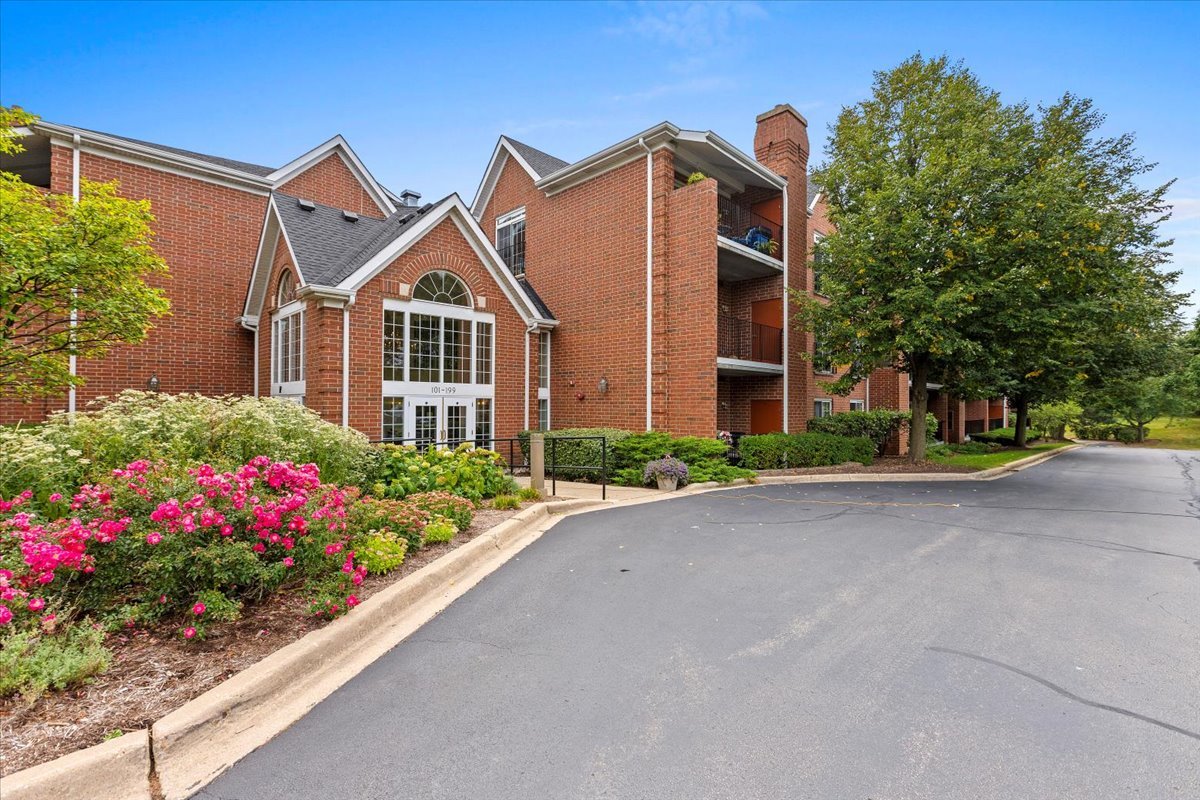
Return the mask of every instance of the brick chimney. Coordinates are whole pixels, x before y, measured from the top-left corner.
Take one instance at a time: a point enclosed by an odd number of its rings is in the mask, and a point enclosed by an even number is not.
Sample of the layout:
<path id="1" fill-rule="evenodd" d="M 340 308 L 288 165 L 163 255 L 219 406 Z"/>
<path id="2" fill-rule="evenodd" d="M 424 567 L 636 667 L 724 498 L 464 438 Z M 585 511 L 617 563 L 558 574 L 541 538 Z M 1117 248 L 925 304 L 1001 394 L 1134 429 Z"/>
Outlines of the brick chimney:
<path id="1" fill-rule="evenodd" d="M 806 119 L 789 104 L 781 104 L 757 116 L 754 144 L 755 157 L 758 162 L 787 179 L 787 283 L 790 288 L 811 293 L 808 265 L 808 246 L 809 242 L 807 196 L 809 145 Z M 816 388 L 811 363 L 803 355 L 813 351 L 812 335 L 793 327 L 789 331 L 788 354 L 788 402 L 787 415 L 788 431 L 795 433 L 804 431 L 812 410 L 812 400 Z M 788 302 L 785 322 L 789 324 L 795 308 Z"/>

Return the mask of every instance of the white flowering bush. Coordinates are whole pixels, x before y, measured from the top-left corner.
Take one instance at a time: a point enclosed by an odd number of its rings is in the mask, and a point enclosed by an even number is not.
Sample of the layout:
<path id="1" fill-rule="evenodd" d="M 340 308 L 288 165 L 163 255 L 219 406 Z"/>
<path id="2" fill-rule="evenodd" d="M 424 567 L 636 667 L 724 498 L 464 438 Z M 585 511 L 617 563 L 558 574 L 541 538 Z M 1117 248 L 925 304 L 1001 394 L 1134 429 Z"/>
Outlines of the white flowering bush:
<path id="1" fill-rule="evenodd" d="M 43 438 L 41 427 L 0 428 L 0 498 L 13 497 L 28 490 L 41 502 L 65 485 L 72 486 L 79 485 L 79 479 L 86 466 L 82 452 L 69 447 L 59 447 Z"/>
<path id="2" fill-rule="evenodd" d="M 160 460 L 183 465 L 207 463 L 230 469 L 264 453 L 274 460 L 316 464 L 326 482 L 341 485 L 360 485 L 374 469 L 377 453 L 362 433 L 323 421 L 316 413 L 298 404 L 273 398 L 239 397 L 209 397 L 193 394 L 171 395 L 127 390 L 111 400 L 97 401 L 96 408 L 73 415 L 57 414 L 35 432 L 40 442 L 53 448 L 63 463 L 77 462 L 78 484 L 107 479 L 113 470 L 140 459 Z M 44 452 L 39 446 L 30 452 Z"/>

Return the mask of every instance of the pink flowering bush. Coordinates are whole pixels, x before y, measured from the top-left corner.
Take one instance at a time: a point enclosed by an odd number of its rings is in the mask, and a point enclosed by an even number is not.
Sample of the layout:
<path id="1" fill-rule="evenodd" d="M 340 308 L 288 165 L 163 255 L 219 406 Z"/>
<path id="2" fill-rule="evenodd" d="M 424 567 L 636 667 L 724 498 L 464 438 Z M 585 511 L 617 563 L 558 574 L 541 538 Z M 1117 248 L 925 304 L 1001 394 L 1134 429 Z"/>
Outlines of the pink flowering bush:
<path id="1" fill-rule="evenodd" d="M 181 637 L 202 638 L 211 622 L 236 619 L 243 603 L 258 601 L 286 586 L 303 587 L 311 599 L 313 613 L 334 616 L 358 604 L 355 589 L 367 572 L 356 562 L 346 521 L 347 494 L 340 488 L 322 484 L 317 467 L 256 457 L 233 471 L 219 472 L 207 463 L 183 472 L 142 460 L 113 471 L 109 484 L 84 486 L 72 496 L 42 506 L 48 513 L 32 513 L 29 491 L 0 503 L 0 638 L 8 630 L 50 629 L 89 615 L 110 628 L 179 619 Z"/>

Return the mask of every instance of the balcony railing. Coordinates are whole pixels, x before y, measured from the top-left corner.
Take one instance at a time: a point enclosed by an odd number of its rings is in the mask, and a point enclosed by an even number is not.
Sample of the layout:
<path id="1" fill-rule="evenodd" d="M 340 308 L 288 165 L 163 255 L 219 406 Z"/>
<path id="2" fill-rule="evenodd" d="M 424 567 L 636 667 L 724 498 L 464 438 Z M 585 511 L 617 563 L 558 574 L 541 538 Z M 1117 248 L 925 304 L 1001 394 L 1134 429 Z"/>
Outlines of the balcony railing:
<path id="1" fill-rule="evenodd" d="M 718 357 L 775 364 L 783 364 L 783 333 L 782 329 L 745 320 L 726 315 L 718 314 Z"/>
<path id="2" fill-rule="evenodd" d="M 738 203 L 724 196 L 718 196 L 718 235 L 743 245 L 772 258 L 782 260 L 780 251 L 782 234 L 781 226 L 774 222 L 751 210 L 749 206 Z"/>

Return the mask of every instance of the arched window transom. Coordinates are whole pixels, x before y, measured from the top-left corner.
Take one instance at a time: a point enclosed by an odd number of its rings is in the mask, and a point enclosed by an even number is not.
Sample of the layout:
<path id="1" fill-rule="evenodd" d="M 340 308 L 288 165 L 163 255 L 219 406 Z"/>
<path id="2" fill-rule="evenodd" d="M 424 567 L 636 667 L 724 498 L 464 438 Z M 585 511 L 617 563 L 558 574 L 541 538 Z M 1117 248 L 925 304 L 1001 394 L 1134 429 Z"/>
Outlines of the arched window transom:
<path id="1" fill-rule="evenodd" d="M 435 270 L 427 273 L 420 278 L 414 286 L 413 299 L 464 307 L 471 307 L 471 300 L 469 292 L 463 281 L 451 273 L 440 270 Z"/>
<path id="2" fill-rule="evenodd" d="M 277 307 L 281 307 L 291 302 L 296 299 L 296 283 L 294 275 L 291 270 L 284 270 L 281 276 L 278 284 L 276 301 Z"/>

